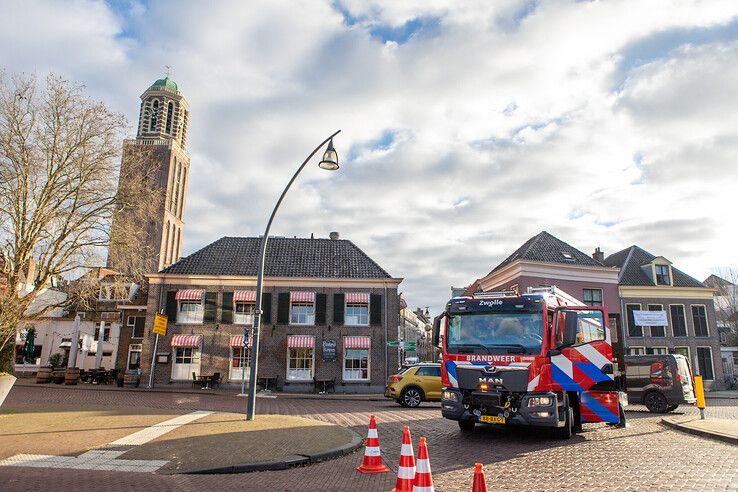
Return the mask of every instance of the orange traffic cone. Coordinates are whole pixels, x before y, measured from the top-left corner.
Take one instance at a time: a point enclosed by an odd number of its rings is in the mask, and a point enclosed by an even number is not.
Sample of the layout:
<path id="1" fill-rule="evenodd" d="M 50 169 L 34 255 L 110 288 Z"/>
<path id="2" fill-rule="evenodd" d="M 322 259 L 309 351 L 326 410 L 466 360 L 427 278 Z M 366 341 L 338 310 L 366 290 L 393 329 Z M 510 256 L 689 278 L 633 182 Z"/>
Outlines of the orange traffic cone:
<path id="1" fill-rule="evenodd" d="M 408 426 L 404 426 L 400 459 L 398 469 L 398 477 L 396 482 L 396 486 L 393 492 L 412 492 L 414 478 L 415 478 L 416 469 L 414 459 L 414 455 L 410 433 Z"/>
<path id="2" fill-rule="evenodd" d="M 362 473 L 378 473 L 389 472 L 389 470 L 382 462 L 376 423 L 374 415 L 371 414 L 363 462 L 358 468 L 356 469 Z"/>
<path id="3" fill-rule="evenodd" d="M 418 454 L 415 479 L 413 485 L 412 492 L 434 492 L 434 488 L 433 483 L 426 441 L 425 437 L 421 437 L 419 441 L 419 449 Z"/>
<path id="4" fill-rule="evenodd" d="M 487 492 L 487 487 L 484 474 L 481 463 L 476 463 L 474 472 L 472 492 Z"/>

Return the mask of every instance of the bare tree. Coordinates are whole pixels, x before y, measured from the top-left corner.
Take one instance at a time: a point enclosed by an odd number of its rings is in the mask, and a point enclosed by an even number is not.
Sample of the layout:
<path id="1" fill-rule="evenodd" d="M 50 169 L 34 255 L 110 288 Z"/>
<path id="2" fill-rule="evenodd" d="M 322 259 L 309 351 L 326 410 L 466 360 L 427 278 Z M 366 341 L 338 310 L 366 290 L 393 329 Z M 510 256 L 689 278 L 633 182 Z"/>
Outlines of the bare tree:
<path id="1" fill-rule="evenodd" d="M 79 277 L 91 267 L 103 264 L 102 258 L 111 239 L 111 228 L 115 221 L 116 234 L 134 241 L 140 238 L 139 223 L 147 223 L 146 215 L 158 208 L 160 192 L 146 176 L 155 174 L 155 165 L 142 154 L 139 169 L 127 169 L 127 176 L 120 176 L 121 143 L 126 125 L 125 118 L 85 94 L 81 86 L 51 75 L 41 84 L 32 76 L 5 76 L 0 73 L 0 242 L 3 268 L 0 285 L 0 371 L 12 372 L 13 345 L 17 327 L 60 306 L 56 304 L 47 304 L 31 313 L 28 308 L 49 286 L 53 279 Z M 97 288 L 92 281 L 76 281 L 75 302 L 85 302 Z M 120 258 L 119 264 L 130 265 L 127 275 L 141 276 L 135 265 L 142 260 Z M 117 249 L 134 258 L 143 254 L 137 247 Z M 118 178 L 127 185 L 118 188 Z"/>
<path id="2" fill-rule="evenodd" d="M 705 280 L 706 284 L 715 290 L 715 301 L 716 315 L 719 325 L 726 334 L 726 340 L 729 345 L 738 343 L 738 269 L 732 268 L 721 268 Z"/>

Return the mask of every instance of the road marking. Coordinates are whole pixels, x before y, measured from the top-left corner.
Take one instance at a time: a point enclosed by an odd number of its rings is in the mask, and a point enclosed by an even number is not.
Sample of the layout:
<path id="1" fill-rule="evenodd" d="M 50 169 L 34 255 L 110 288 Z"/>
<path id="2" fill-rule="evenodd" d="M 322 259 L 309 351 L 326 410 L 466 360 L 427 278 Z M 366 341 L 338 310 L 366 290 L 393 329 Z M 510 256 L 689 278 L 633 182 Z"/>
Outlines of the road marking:
<path id="1" fill-rule="evenodd" d="M 28 454 L 15 455 L 0 462 L 0 466 L 18 466 L 52 468 L 90 470 L 122 471 L 143 472 L 154 472 L 168 463 L 168 460 L 136 460 L 116 459 L 126 451 L 91 450 L 77 457 L 71 456 L 38 455 Z"/>
<path id="2" fill-rule="evenodd" d="M 136 446 L 144 444 L 153 440 L 183 425 L 194 421 L 200 418 L 214 413 L 210 411 L 195 411 L 154 425 L 112 442 L 107 446 Z"/>

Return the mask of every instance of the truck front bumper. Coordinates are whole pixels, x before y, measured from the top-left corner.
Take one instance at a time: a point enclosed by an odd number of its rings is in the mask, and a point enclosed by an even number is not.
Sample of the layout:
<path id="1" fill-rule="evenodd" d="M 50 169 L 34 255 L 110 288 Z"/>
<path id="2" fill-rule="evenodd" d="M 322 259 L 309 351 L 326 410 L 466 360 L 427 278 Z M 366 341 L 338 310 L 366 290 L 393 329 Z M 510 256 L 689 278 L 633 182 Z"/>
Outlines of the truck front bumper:
<path id="1" fill-rule="evenodd" d="M 564 427 L 566 413 L 560 396 L 555 393 L 533 393 L 524 395 L 520 401 L 520 406 L 516 409 L 506 409 L 502 407 L 489 407 L 482 409 L 467 405 L 462 402 L 462 395 L 460 391 L 455 389 L 446 389 L 442 391 L 441 408 L 443 417 L 452 420 L 472 420 L 479 423 L 481 415 L 492 415 L 505 418 L 505 424 L 553 428 L 552 427 Z M 549 397 L 551 405 L 543 405 L 529 406 L 530 398 Z"/>

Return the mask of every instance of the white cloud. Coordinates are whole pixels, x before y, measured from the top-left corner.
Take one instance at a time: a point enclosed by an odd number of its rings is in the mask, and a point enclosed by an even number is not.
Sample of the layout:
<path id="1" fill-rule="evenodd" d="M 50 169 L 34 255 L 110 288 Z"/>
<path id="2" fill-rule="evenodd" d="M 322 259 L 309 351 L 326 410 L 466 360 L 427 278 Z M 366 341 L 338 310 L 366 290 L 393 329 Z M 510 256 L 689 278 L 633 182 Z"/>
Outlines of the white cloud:
<path id="1" fill-rule="evenodd" d="M 259 235 L 278 195 L 298 164 L 323 137 L 341 127 L 336 144 L 343 162 L 340 171 L 328 174 L 310 166 L 288 196 L 274 228 L 275 234 L 307 236 L 339 229 L 395 276 L 406 277 L 402 287 L 411 305 L 441 307 L 452 285 L 464 285 L 487 272 L 525 240 L 544 229 L 587 252 L 600 245 L 610 253 L 634 243 L 670 258 L 680 268 L 702 279 L 717 265 L 738 263 L 734 245 L 738 237 L 738 219 L 729 211 L 736 179 L 738 56 L 737 6 L 734 1 L 645 3 L 637 1 L 588 2 L 550 1 L 407 2 L 346 0 L 333 2 L 156 2 L 107 5 L 99 2 L 28 2 L 0 5 L 0 16 L 13 19 L 0 34 L 0 44 L 14 48 L 0 52 L 0 66 L 9 71 L 57 72 L 87 85 L 91 92 L 137 121 L 138 95 L 169 65 L 192 110 L 189 148 L 192 158 L 184 244 L 186 254 L 224 235 Z"/>

